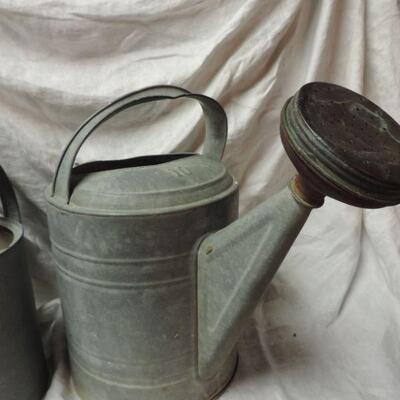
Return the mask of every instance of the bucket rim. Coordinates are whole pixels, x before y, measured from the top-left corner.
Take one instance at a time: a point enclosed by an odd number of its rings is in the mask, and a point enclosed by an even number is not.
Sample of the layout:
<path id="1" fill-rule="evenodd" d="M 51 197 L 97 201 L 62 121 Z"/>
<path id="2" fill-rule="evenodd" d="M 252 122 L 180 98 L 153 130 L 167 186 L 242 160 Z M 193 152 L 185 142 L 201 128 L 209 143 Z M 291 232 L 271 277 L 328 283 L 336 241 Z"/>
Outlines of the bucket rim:
<path id="1" fill-rule="evenodd" d="M 0 256 L 11 250 L 22 238 L 23 234 L 23 228 L 21 224 L 15 221 L 11 221 L 7 219 L 3 218 L 0 218 L 0 227 L 4 228 L 8 230 L 12 233 L 13 237 L 11 242 L 4 249 L 0 249 Z"/>

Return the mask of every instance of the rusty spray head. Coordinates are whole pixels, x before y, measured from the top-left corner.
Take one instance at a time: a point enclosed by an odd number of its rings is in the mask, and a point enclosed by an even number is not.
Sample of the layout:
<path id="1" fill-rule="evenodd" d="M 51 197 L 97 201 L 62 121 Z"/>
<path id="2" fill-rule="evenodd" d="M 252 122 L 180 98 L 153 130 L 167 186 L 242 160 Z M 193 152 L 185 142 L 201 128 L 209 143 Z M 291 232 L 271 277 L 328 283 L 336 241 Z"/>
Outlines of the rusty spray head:
<path id="1" fill-rule="evenodd" d="M 323 199 L 326 195 L 353 206 L 369 208 L 379 208 L 400 203 L 400 126 L 386 113 L 368 99 L 350 90 L 334 84 L 319 82 L 305 84 L 293 97 L 286 102 L 281 115 L 281 136 L 286 152 L 296 168 L 299 174 L 294 183 L 294 192 L 305 201 L 315 206 L 323 205 Z"/>

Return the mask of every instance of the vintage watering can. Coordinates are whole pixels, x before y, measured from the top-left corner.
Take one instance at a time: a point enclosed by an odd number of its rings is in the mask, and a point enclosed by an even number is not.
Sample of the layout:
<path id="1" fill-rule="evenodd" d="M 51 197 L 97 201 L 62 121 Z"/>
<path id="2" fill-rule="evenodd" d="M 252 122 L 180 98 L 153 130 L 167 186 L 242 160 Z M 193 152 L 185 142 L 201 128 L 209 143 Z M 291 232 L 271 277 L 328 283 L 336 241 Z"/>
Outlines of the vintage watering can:
<path id="1" fill-rule="evenodd" d="M 225 147 L 227 128 L 226 116 L 220 105 L 213 99 L 172 86 L 151 87 L 122 97 L 96 113 L 81 126 L 62 154 L 52 187 L 47 192 L 49 225 L 53 252 L 57 261 L 59 285 L 65 318 L 74 385 L 83 400 L 196 400 L 213 398 L 228 384 L 235 370 L 237 360 L 235 344 L 247 320 L 314 207 L 322 206 L 325 194 L 355 206 L 376 208 L 396 204 L 400 201 L 400 128 L 392 119 L 375 105 L 360 95 L 338 86 L 324 83 L 311 83 L 300 89 L 286 104 L 282 112 L 281 133 L 285 148 L 300 174 L 290 185 L 238 220 L 238 184 L 220 161 Z M 95 129 L 118 112 L 142 103 L 175 98 L 195 99 L 200 103 L 205 114 L 206 134 L 203 154 L 178 154 L 147 156 L 125 160 L 92 162 L 73 168 L 75 158 L 82 144 Z"/>
<path id="2" fill-rule="evenodd" d="M 0 218 L 0 400 L 41 400 L 47 387 L 47 368 L 36 318 L 36 312 L 33 295 L 32 287 L 24 257 L 23 241 L 23 230 L 16 198 L 12 187 L 3 169 L 0 166 L 0 196 L 2 203 L 4 217 Z"/>

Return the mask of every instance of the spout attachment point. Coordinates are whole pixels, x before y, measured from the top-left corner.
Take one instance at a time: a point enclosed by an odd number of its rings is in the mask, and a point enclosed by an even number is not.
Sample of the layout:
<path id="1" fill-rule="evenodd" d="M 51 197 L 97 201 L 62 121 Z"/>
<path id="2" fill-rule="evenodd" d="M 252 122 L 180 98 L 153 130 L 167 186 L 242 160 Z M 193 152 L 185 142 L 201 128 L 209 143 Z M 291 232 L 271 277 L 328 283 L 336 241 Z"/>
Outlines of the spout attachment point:
<path id="1" fill-rule="evenodd" d="M 325 195 L 320 192 L 316 191 L 306 180 L 299 175 L 296 175 L 290 182 L 289 186 L 296 201 L 297 201 L 301 204 L 311 208 L 317 208 L 321 207 L 324 203 L 324 199 Z"/>

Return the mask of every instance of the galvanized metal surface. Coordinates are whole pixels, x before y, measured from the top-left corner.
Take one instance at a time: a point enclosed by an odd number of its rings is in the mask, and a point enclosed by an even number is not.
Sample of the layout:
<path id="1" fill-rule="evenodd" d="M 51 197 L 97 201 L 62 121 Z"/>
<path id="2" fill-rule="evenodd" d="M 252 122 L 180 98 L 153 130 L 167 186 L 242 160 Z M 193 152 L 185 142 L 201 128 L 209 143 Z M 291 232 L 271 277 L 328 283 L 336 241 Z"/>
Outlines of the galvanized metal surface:
<path id="1" fill-rule="evenodd" d="M 332 84 L 320 82 L 315 82 L 303 86 L 287 103 L 282 111 L 281 130 L 282 141 L 290 158 L 304 179 L 314 190 L 355 206 L 373 208 L 397 204 L 400 200 L 400 126 L 386 113 L 366 98 L 345 88 Z"/>
<path id="2" fill-rule="evenodd" d="M 52 191 L 48 193 L 48 215 L 52 246 L 58 267 L 58 280 L 66 324 L 73 379 L 78 392 L 84 400 L 159 400 L 210 399 L 222 390 L 230 380 L 236 365 L 236 355 L 233 348 L 225 359 L 222 368 L 206 381 L 198 375 L 197 294 L 196 254 L 198 242 L 206 234 L 224 227 L 237 217 L 237 184 L 219 161 L 226 141 L 226 117 L 221 107 L 213 100 L 175 88 L 160 87 L 148 89 L 128 96 L 108 107 L 84 125 L 69 145 L 60 163 Z M 153 100 L 176 97 L 183 96 L 196 99 L 202 103 L 206 118 L 206 132 L 205 155 L 158 156 L 121 161 L 92 163 L 78 167 L 72 174 L 73 185 L 69 186 L 72 164 L 77 150 L 94 128 L 116 110 Z"/>
<path id="3" fill-rule="evenodd" d="M 23 241 L 23 232 L 17 202 L 11 185 L 3 169 L 0 166 L 0 197 L 2 201 L 4 217 L 0 219 L 0 399 L 5 400 L 38 400 L 42 398 L 47 386 L 47 369 L 36 319 L 36 312 L 31 283 L 24 257 Z"/>
<path id="4" fill-rule="evenodd" d="M 198 276 L 199 342 L 199 375 L 207 379 L 222 367 L 224 361 L 234 347 L 245 324 L 287 253 L 311 212 L 312 208 L 295 200 L 290 188 L 286 187 L 250 212 L 225 228 L 208 236 L 201 244 L 198 255 Z"/>

